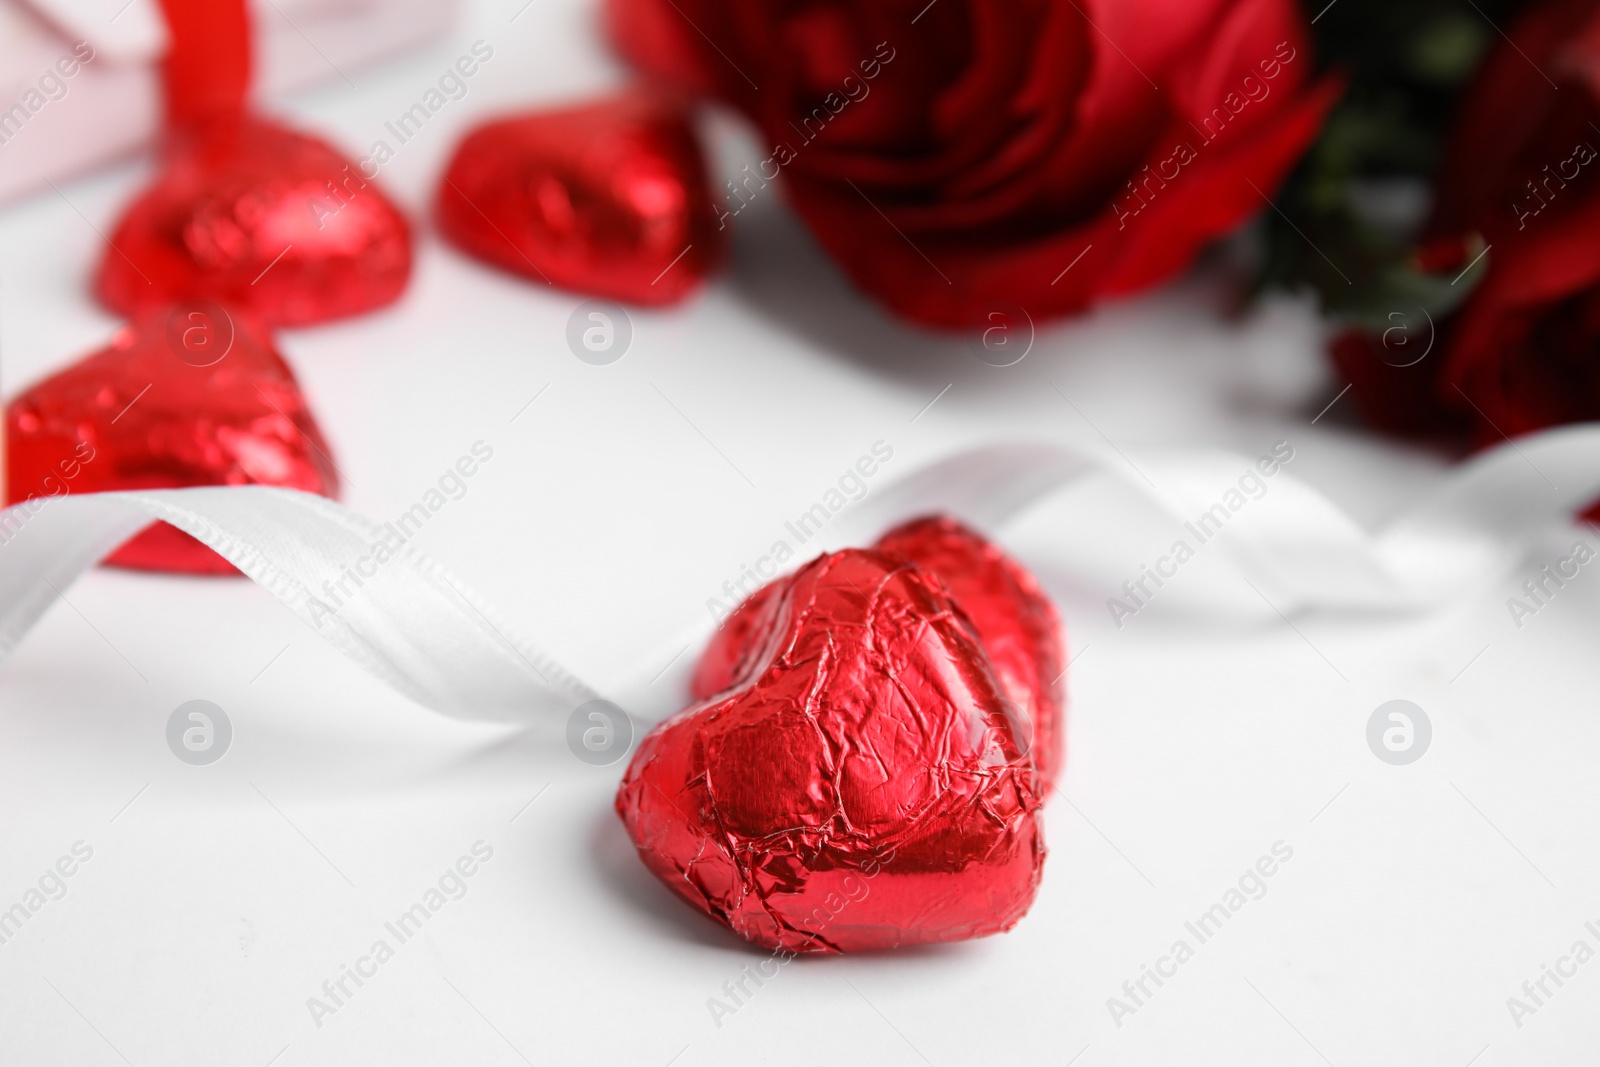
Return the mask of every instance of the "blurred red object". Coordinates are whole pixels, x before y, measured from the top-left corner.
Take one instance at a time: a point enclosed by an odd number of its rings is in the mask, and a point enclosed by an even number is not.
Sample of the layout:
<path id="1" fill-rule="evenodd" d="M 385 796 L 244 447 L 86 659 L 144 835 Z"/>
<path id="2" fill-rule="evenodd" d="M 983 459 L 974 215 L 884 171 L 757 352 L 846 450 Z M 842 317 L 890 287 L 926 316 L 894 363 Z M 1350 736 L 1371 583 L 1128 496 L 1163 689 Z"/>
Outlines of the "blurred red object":
<path id="1" fill-rule="evenodd" d="M 766 635 L 734 687 L 663 722 L 642 741 L 618 791 L 616 807 L 646 866 L 691 905 L 758 946 L 791 953 L 860 951 L 980 937 L 1010 929 L 1034 900 L 1045 857 L 1036 772 L 1020 741 L 1023 724 L 969 623 L 937 578 L 901 557 L 875 551 L 849 550 L 820 557 L 800 570 L 765 602 L 765 617 L 751 632 Z"/>
<path id="2" fill-rule="evenodd" d="M 97 293 L 107 306 L 126 315 L 179 301 L 209 299 L 240 307 L 268 325 L 305 325 L 371 310 L 398 299 L 409 279 L 412 256 L 408 225 L 398 210 L 358 168 L 325 142 L 258 118 L 235 115 L 173 130 L 162 174 L 129 207 L 111 235 L 96 278 Z"/>
<path id="3" fill-rule="evenodd" d="M 726 243 L 714 211 L 702 155 L 682 102 L 666 95 L 635 92 L 575 107 L 515 115 L 477 127 L 458 146 L 437 193 L 437 213 L 442 233 L 461 249 L 500 268 L 572 290 L 644 305 L 670 305 L 692 292 L 723 257 Z"/>
<path id="4" fill-rule="evenodd" d="M 0 0 L 0 78 L 7 106 L 27 98 L 26 108 L 8 110 L 0 128 L 4 165 L 0 167 L 0 204 L 44 191 L 141 151 L 157 141 L 163 125 L 240 108 L 251 94 L 273 99 L 330 81 L 358 80 L 373 64 L 414 49 L 433 48 L 453 33 L 460 0 L 120 0 L 109 8 L 83 0 Z M 46 129 L 21 137 L 18 124 Z M 48 102 L 23 92 L 30 83 Z"/>
<path id="5" fill-rule="evenodd" d="M 339 480 L 321 433 L 291 371 L 272 346 L 265 332 L 244 316 L 210 303 L 194 303 L 147 313 L 115 336 L 110 345 L 21 393 L 6 410 L 8 504 L 75 493 L 211 485 L 274 485 L 334 496 Z M 196 574 L 233 574 L 234 568 L 204 545 L 173 527 L 158 523 L 123 545 L 106 562 L 125 567 Z M 8 521 L 27 522 L 26 508 Z"/>
<path id="6" fill-rule="evenodd" d="M 1437 335 L 1423 336 L 1420 316 L 1405 326 L 1415 353 L 1432 344 L 1426 359 L 1399 353 L 1394 343 L 1403 334 L 1350 332 L 1337 340 L 1332 354 L 1337 366 L 1354 383 L 1353 396 L 1370 422 L 1390 432 L 1433 438 L 1458 447 L 1481 447 L 1549 426 L 1600 418 L 1600 128 L 1600 0 L 1555 0 L 1534 6 L 1507 29 L 1508 40 L 1491 54 L 1467 95 L 1436 183 L 1436 207 L 1423 248 L 1425 257 L 1470 243 L 1484 252 L 1484 277 L 1461 308 L 1437 324 Z M 1448 271 L 1469 265 L 1459 252 L 1437 258 Z"/>
<path id="7" fill-rule="evenodd" d="M 730 182 L 722 211 L 734 216 L 781 173 L 794 205 L 820 241 L 860 288 L 912 321 L 955 329 L 985 325 L 999 303 L 1019 305 L 1036 318 L 1079 311 L 1096 299 L 1145 289 L 1183 270 L 1203 246 L 1257 214 L 1315 136 L 1339 86 L 1330 80 L 1314 86 L 1307 26 L 1295 0 L 1140 0 L 1076 4 L 1042 0 L 903 0 L 866 4 L 816 0 L 606 0 L 607 29 L 625 56 L 659 80 L 733 103 L 759 125 L 771 155 Z"/>
<path id="8" fill-rule="evenodd" d="M 170 44 L 162 66 L 166 121 L 171 126 L 191 124 L 244 112 L 253 74 L 253 54 L 250 17 L 245 0 L 159 0 L 169 32 Z"/>
<path id="9" fill-rule="evenodd" d="M 323 141 L 252 115 L 247 101 L 251 84 L 251 25 L 244 0 L 161 0 L 172 42 L 163 66 L 167 125 L 161 174 L 126 210 L 110 238 L 96 278 L 96 293 L 107 306 L 125 315 L 190 299 L 224 301 L 269 325 L 311 324 L 375 309 L 398 299 L 409 277 L 411 261 L 409 228 L 400 213 L 369 179 L 375 178 Z"/>

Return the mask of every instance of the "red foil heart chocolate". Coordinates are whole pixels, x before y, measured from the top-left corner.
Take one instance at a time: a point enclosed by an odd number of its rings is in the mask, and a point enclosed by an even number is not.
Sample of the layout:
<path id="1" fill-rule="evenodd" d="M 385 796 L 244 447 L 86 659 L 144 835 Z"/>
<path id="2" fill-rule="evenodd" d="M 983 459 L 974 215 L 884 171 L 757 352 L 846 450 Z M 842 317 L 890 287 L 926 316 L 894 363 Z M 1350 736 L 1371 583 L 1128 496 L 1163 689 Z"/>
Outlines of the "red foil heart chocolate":
<path id="1" fill-rule="evenodd" d="M 162 175 L 134 201 L 115 228 L 99 268 L 95 290 L 104 304 L 130 317 L 142 309 L 207 298 L 245 309 L 266 325 L 304 325 L 364 312 L 393 302 L 404 289 L 411 269 L 410 235 L 405 219 L 363 171 L 323 141 L 257 118 L 230 117 L 174 131 Z"/>
<path id="2" fill-rule="evenodd" d="M 760 650 L 744 661 L 733 687 L 663 722 L 642 741 L 623 780 L 615 805 L 648 868 L 693 906 L 760 946 L 790 952 L 845 952 L 972 938 L 1007 930 L 1024 915 L 1036 892 L 1045 856 L 1035 773 L 1018 740 L 1022 725 L 972 630 L 936 578 L 903 558 L 868 550 L 848 550 L 815 559 L 769 595 L 749 633 Z"/>
<path id="3" fill-rule="evenodd" d="M 1062 763 L 1065 733 L 1062 631 L 1060 616 L 1031 573 L 983 536 L 946 516 L 915 520 L 884 534 L 875 547 L 881 551 L 905 557 L 939 578 L 974 628 L 1005 689 L 1032 728 L 1030 749 L 1044 789 L 1052 785 Z"/>
<path id="4" fill-rule="evenodd" d="M 6 413 L 8 503 L 73 493 L 190 486 L 259 484 L 289 487 L 330 496 L 337 490 L 337 475 L 320 432 L 291 371 L 260 328 L 212 303 L 198 303 L 146 314 L 116 335 L 110 345 L 17 396 Z M 123 545 L 106 562 L 132 568 L 202 574 L 235 574 L 227 562 L 180 530 L 158 523 Z"/>
<path id="5" fill-rule="evenodd" d="M 501 268 L 565 288 L 643 305 L 675 303 L 694 289 L 723 256 L 725 242 L 714 211 L 702 156 L 684 107 L 674 99 L 632 92 L 610 99 L 573 108 L 516 115 L 476 128 L 458 147 L 438 191 L 437 211 L 441 232 L 467 253 Z"/>
<path id="6" fill-rule="evenodd" d="M 703 701 L 743 683 L 760 662 L 772 627 L 778 616 L 772 608 L 794 578 L 791 574 L 773 580 L 753 593 L 732 612 L 712 636 L 696 665 L 690 684 L 690 697 L 696 701 Z"/>
<path id="7" fill-rule="evenodd" d="M 1028 571 L 981 535 L 948 517 L 931 517 L 911 521 L 885 534 L 874 548 L 909 559 L 941 581 L 975 631 L 1005 690 L 1031 728 L 1026 740 L 1045 790 L 1053 783 L 1062 763 L 1065 735 L 1062 630 L 1059 614 Z M 730 615 L 712 639 L 698 664 L 690 689 L 695 700 L 704 700 L 740 682 L 759 656 L 774 614 L 766 608 L 791 579 L 781 577 L 754 593 Z"/>

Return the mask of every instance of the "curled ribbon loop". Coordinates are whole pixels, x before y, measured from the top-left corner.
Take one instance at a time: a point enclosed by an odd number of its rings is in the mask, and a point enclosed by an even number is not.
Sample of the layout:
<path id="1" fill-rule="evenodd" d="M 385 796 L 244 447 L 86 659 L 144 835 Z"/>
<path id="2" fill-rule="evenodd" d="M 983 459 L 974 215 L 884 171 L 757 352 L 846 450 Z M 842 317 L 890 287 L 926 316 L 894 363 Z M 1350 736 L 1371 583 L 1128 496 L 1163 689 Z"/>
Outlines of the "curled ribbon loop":
<path id="1" fill-rule="evenodd" d="M 490 607 L 426 555 L 402 546 L 364 576 L 350 569 L 386 540 L 382 527 L 322 497 L 293 490 L 247 486 L 82 494 L 23 504 L 0 514 L 0 529 L 10 535 L 0 553 L 0 657 L 8 653 L 67 585 L 153 519 L 164 520 L 206 544 L 271 593 L 344 654 L 397 691 L 435 711 L 460 718 L 517 721 L 569 708 L 598 695 L 548 656 L 513 634 Z M 356 596 L 329 596 L 328 583 L 356 584 Z"/>
<path id="2" fill-rule="evenodd" d="M 385 540 L 382 527 L 322 497 L 281 489 L 247 486 L 84 494 L 28 502 L 0 513 L 0 658 L 9 653 L 68 584 L 152 520 L 163 520 L 199 539 L 269 591 L 352 660 L 404 695 L 436 711 L 461 718 L 527 721 L 597 698 L 599 694 L 546 654 L 515 635 L 489 606 L 428 557 L 402 545 L 368 573 L 351 570 Z M 1535 536 L 1571 522 L 1572 514 L 1600 494 L 1600 425 L 1549 430 L 1502 446 L 1465 463 L 1408 511 L 1371 534 L 1319 492 L 1279 471 L 1271 499 L 1223 545 L 1232 565 L 1285 611 L 1417 612 L 1441 607 L 1504 575 Z M 867 544 L 891 524 L 939 510 L 981 527 L 996 529 L 1052 493 L 1094 476 L 1112 476 L 1148 499 L 1159 522 L 1182 522 L 1205 510 L 1252 460 L 1223 453 L 1145 455 L 1136 466 L 1128 457 L 1052 445 L 1022 444 L 969 450 L 921 469 L 862 503 L 829 530 L 833 545 Z M 624 680 L 618 690 L 642 709 L 661 702 Z M 360 595 L 336 599 L 325 596 L 326 583 L 355 582 Z"/>
<path id="3" fill-rule="evenodd" d="M 1364 529 L 1328 498 L 1286 472 L 1276 474 L 1272 495 L 1223 547 L 1236 569 L 1264 590 L 1277 592 L 1272 601 L 1285 611 L 1347 610 L 1389 613 L 1431 609 L 1502 576 L 1534 535 L 1570 523 L 1574 514 L 1600 497 L 1600 423 L 1546 430 L 1482 453 L 1455 469 L 1429 494 L 1374 533 Z M 1205 512 L 1254 460 L 1230 453 L 1187 450 L 1142 455 L 1137 464 L 1120 454 L 1042 444 L 992 446 L 963 452 L 914 472 L 860 507 L 834 529 L 833 542 L 864 544 L 892 523 L 919 512 L 944 509 L 981 528 L 996 529 L 1051 494 L 1094 474 L 1115 478 L 1178 526 Z"/>

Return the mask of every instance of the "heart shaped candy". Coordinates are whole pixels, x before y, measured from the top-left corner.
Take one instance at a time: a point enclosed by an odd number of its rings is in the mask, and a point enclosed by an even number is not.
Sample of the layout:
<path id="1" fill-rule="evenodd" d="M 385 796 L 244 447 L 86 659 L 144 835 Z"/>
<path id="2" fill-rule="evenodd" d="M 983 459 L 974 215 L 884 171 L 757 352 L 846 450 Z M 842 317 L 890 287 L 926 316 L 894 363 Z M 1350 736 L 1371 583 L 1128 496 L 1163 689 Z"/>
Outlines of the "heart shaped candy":
<path id="1" fill-rule="evenodd" d="M 986 538 L 949 517 L 932 517 L 911 521 L 885 534 L 875 546 L 878 550 L 906 558 L 938 577 L 971 623 L 1006 691 L 1032 727 L 1030 750 L 1044 790 L 1053 783 L 1062 763 L 1065 736 L 1062 631 L 1060 616 L 1031 573 Z"/>
<path id="2" fill-rule="evenodd" d="M 756 590 L 731 613 L 712 636 L 697 662 L 690 684 L 690 696 L 695 702 L 703 701 L 743 683 L 753 669 L 759 666 L 770 634 L 779 617 L 776 608 L 783 594 L 793 579 L 793 574 L 777 578 Z"/>
<path id="3" fill-rule="evenodd" d="M 903 558 L 866 550 L 848 550 L 815 559 L 769 596 L 751 633 L 760 650 L 744 662 L 734 687 L 675 716 L 651 731 L 635 753 L 617 796 L 616 807 L 647 866 L 689 903 L 758 945 L 791 952 L 842 952 L 972 938 L 1010 929 L 1025 913 L 1036 891 L 1045 854 L 1034 770 L 1017 741 L 1021 728 L 985 653 L 937 580 Z"/>
<path id="4" fill-rule="evenodd" d="M 908 522 L 882 536 L 874 548 L 908 559 L 939 579 L 969 621 L 1007 693 L 1031 728 L 1027 741 L 1044 790 L 1052 784 L 1061 765 L 1064 740 L 1064 668 L 1060 617 L 1031 574 L 1002 550 L 971 529 L 948 517 L 929 517 Z M 769 609 L 791 579 L 783 576 L 756 591 L 726 619 L 699 660 L 690 688 L 693 699 L 704 700 L 739 683 L 758 659 L 775 614 Z"/>
<path id="5" fill-rule="evenodd" d="M 267 325 L 306 325 L 367 311 L 393 302 L 404 289 L 411 267 L 410 230 L 399 212 L 364 172 L 323 141 L 255 117 L 232 117 L 174 131 L 162 174 L 128 208 L 113 233 L 97 274 L 96 292 L 105 305 L 130 317 L 141 309 L 198 299 L 217 300 L 247 310 Z"/>
<path id="6" fill-rule="evenodd" d="M 109 347 L 38 383 L 16 398 L 6 413 L 8 503 L 71 493 L 206 485 L 266 484 L 333 496 L 338 479 L 326 445 L 292 373 L 259 327 L 215 304 L 199 303 L 147 314 L 117 333 Z M 158 523 L 119 548 L 106 562 L 132 568 L 202 574 L 232 574 L 235 569 L 211 550 L 173 527 Z"/>
<path id="7" fill-rule="evenodd" d="M 684 107 L 674 99 L 634 92 L 574 108 L 519 114 L 477 128 L 457 147 L 436 198 L 439 227 L 447 238 L 468 253 L 501 268 L 573 290 L 644 305 L 666 305 L 685 297 L 722 257 L 725 244 L 709 188 L 701 153 Z"/>

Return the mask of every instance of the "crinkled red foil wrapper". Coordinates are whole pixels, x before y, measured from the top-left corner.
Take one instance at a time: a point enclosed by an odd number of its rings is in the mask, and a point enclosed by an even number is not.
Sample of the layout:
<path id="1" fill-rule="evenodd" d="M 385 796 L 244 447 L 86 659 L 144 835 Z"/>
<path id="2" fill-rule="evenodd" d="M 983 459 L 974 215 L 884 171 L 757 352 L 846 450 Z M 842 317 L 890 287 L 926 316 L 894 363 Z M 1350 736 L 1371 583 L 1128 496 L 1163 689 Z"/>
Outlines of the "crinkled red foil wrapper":
<path id="1" fill-rule="evenodd" d="M 28 388 L 6 410 L 7 504 L 77 493 L 214 485 L 273 485 L 333 496 L 339 484 L 328 446 L 291 370 L 275 349 L 266 331 L 242 313 L 208 302 L 149 311 L 118 332 L 109 346 Z M 158 522 L 119 548 L 106 562 L 130 568 L 197 574 L 236 574 L 235 569 L 212 550 L 176 528 Z"/>
<path id="2" fill-rule="evenodd" d="M 456 148 L 437 193 L 439 231 L 456 246 L 499 268 L 577 291 L 654 307 L 674 303 L 694 291 L 725 255 L 726 240 L 686 102 L 658 90 L 633 90 L 576 106 L 511 115 L 475 128 Z"/>
<path id="3" fill-rule="evenodd" d="M 1037 732 L 1007 687 L 1050 668 L 1061 657 L 1054 613 L 1033 585 L 996 591 L 995 581 L 1014 565 L 970 531 L 948 520 L 924 520 L 891 533 L 877 548 L 828 554 L 759 591 L 730 618 L 704 654 L 693 686 L 699 702 L 658 726 L 640 743 L 619 791 L 616 807 L 648 868 L 687 902 L 758 946 L 797 953 L 863 951 L 984 936 L 1009 929 L 1024 915 L 1036 894 L 1045 853 L 1039 814 L 1042 784 L 1027 738 Z M 1047 653 L 1024 671 L 1021 636 L 1047 623 Z M 951 594 L 966 583 L 985 625 Z M 946 577 L 913 559 L 961 566 Z M 1010 667 L 1002 671 L 984 641 L 985 631 Z M 1059 701 L 1049 728 L 1059 738 Z"/>

